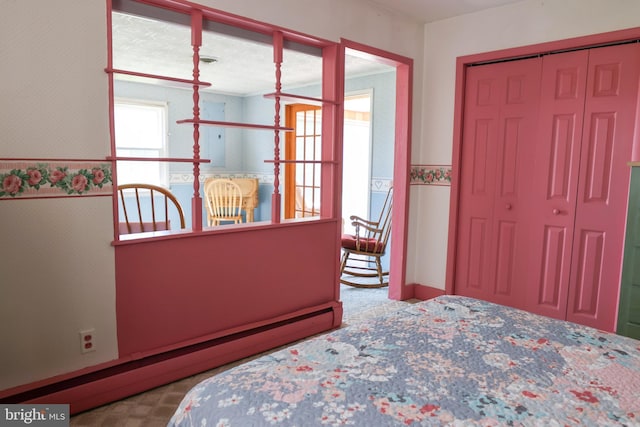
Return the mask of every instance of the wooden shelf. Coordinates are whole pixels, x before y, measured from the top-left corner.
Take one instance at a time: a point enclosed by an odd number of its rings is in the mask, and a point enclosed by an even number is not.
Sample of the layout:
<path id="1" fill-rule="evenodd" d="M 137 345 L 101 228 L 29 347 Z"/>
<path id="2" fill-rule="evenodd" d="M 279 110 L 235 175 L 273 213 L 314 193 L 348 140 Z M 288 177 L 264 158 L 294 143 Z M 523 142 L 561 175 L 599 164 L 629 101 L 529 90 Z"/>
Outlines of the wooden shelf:
<path id="1" fill-rule="evenodd" d="M 178 120 L 177 123 L 180 124 L 192 124 L 207 125 L 224 127 L 241 128 L 251 129 L 266 130 L 274 130 L 286 132 L 291 132 L 295 130 L 293 128 L 277 126 L 245 123 L 234 122 L 218 121 L 203 120 L 187 119 L 182 120 Z"/>
<path id="2" fill-rule="evenodd" d="M 132 157 L 116 156 L 114 157 L 110 156 L 105 159 L 112 161 L 160 161 L 165 162 L 198 163 L 211 163 L 211 160 L 205 159 L 181 158 L 177 158 L 157 157 L 153 158 L 149 157 Z"/>
<path id="3" fill-rule="evenodd" d="M 150 74 L 118 69 L 113 69 L 105 68 L 105 71 L 108 73 L 129 75 L 139 77 L 158 80 L 166 81 L 171 82 L 176 84 L 176 86 L 188 88 L 193 88 L 193 85 L 203 87 L 210 87 L 212 83 L 203 82 L 192 80 L 176 78 L 166 76 Z"/>
<path id="4" fill-rule="evenodd" d="M 282 100 L 297 102 L 298 101 L 305 101 L 303 102 L 310 105 L 321 106 L 326 103 L 332 104 L 336 104 L 336 102 L 331 100 L 324 99 L 304 96 L 286 93 L 277 92 L 262 95 L 266 98 L 273 99 L 278 97 Z"/>
<path id="5" fill-rule="evenodd" d="M 325 160 L 277 160 L 279 161 L 273 160 L 264 160 L 264 163 L 278 163 L 299 164 L 338 164 L 338 162 L 337 161 Z"/>

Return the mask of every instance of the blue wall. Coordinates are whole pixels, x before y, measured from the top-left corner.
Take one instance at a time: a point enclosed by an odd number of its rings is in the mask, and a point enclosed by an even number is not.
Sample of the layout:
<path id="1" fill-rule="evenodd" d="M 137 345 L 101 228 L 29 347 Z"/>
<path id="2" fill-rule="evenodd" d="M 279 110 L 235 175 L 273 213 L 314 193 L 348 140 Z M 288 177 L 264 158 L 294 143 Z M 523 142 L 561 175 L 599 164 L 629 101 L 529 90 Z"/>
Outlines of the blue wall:
<path id="1" fill-rule="evenodd" d="M 229 128 L 207 127 L 201 134 L 201 157 L 212 159 L 212 164 L 201 164 L 201 175 L 243 176 L 256 177 L 260 180 L 260 206 L 255 212 L 255 221 L 270 221 L 271 211 L 271 195 L 273 188 L 273 164 L 263 162 L 274 157 L 273 132 L 269 131 Z M 393 174 L 394 123 L 395 113 L 395 72 L 379 74 L 349 79 L 345 83 L 346 93 L 373 89 L 373 129 L 372 178 L 391 181 Z M 192 117 L 192 91 L 139 83 L 116 81 L 115 92 L 117 97 L 168 103 L 169 157 L 192 157 L 193 128 L 189 125 L 176 124 L 177 120 Z M 203 90 L 200 94 L 201 116 L 207 119 L 215 118 L 222 111 L 225 116 L 219 120 L 272 125 L 275 117 L 274 101 L 260 95 L 241 97 L 210 93 Z M 190 210 L 193 185 L 189 177 L 192 173 L 192 165 L 188 163 L 172 163 L 169 168 L 170 188 L 181 204 L 185 212 L 187 227 L 192 227 Z M 378 212 L 387 190 L 382 188 L 371 193 L 371 213 Z M 308 96 L 320 97 L 320 85 L 282 90 Z M 284 125 L 284 104 L 281 109 L 281 124 Z M 284 134 L 281 134 L 281 156 L 284 148 Z M 284 182 L 281 174 L 281 187 Z M 203 216 L 206 220 L 206 211 Z"/>

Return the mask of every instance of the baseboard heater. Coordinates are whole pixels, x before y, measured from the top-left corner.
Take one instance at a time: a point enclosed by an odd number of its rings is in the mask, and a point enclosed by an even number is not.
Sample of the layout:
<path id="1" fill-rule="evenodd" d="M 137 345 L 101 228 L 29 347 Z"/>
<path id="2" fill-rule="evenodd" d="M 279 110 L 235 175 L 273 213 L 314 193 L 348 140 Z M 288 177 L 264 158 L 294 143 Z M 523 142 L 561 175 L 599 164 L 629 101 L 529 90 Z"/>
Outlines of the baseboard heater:
<path id="1" fill-rule="evenodd" d="M 74 414 L 125 398 L 132 395 L 254 355 L 337 327 L 340 323 L 341 315 L 341 306 L 331 307 L 250 329 L 135 360 L 124 362 L 120 364 L 1 398 L 0 403 L 70 404 L 70 413 Z"/>

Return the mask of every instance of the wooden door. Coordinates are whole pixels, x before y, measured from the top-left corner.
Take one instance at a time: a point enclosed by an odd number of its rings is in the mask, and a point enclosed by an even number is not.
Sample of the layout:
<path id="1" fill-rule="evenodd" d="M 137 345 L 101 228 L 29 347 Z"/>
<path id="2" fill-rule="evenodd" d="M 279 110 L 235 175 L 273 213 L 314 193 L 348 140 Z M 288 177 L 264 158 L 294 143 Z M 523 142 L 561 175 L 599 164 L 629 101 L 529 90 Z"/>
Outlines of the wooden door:
<path id="1" fill-rule="evenodd" d="M 589 50 L 589 63 L 583 127 L 583 139 L 581 153 L 570 282 L 567 310 L 567 320 L 609 331 L 615 331 L 615 325 L 620 283 L 625 224 L 630 176 L 630 169 L 627 164 L 631 158 L 637 109 L 638 91 L 638 81 L 640 74 L 640 44 L 628 44 L 593 49 Z"/>
<path id="2" fill-rule="evenodd" d="M 319 163 L 321 159 L 321 134 L 322 130 L 321 121 L 321 107 L 303 104 L 286 105 L 286 126 L 294 128 L 294 132 L 285 133 L 285 159 L 295 162 L 285 164 L 285 195 L 284 199 L 285 215 L 286 219 L 316 216 L 320 216 L 320 201 L 321 167 Z"/>
<path id="3" fill-rule="evenodd" d="M 589 50 L 543 56 L 540 109 L 535 155 L 532 159 L 533 165 L 531 200 L 531 215 L 529 221 L 530 237 L 530 255 L 527 266 L 528 276 L 525 284 L 527 296 L 525 306 L 528 311 L 565 320 L 571 261 L 582 135 L 584 106 Z"/>
<path id="4" fill-rule="evenodd" d="M 526 263 L 528 248 L 526 221 L 528 210 L 526 203 L 530 187 L 531 163 L 535 141 L 535 129 L 538 106 L 541 63 L 539 58 L 471 67 L 467 71 L 461 170 L 458 247 L 456 270 L 455 293 L 518 307 L 524 304 L 523 287 L 518 285 L 526 274 Z"/>

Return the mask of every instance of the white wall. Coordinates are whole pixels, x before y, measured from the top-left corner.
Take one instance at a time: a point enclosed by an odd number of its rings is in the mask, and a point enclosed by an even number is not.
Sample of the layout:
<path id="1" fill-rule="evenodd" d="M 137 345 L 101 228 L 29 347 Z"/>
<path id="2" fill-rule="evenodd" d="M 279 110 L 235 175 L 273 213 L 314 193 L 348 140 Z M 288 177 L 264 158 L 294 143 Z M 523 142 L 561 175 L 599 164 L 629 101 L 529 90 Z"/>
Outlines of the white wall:
<path id="1" fill-rule="evenodd" d="M 540 43 L 640 26 L 640 0 L 527 0 L 514 4 L 432 23 L 425 26 L 424 85 L 422 96 L 423 122 L 421 143 L 418 152 L 413 151 L 412 162 L 418 164 L 451 164 L 452 148 L 456 58 L 460 56 Z M 449 202 L 450 194 L 441 187 L 421 186 L 412 190 L 412 220 L 410 233 L 412 237 L 409 258 L 410 264 L 406 280 L 444 289 L 445 276 Z M 428 216 L 419 214 L 428 211 Z"/>
<path id="2" fill-rule="evenodd" d="M 113 238 L 111 197 L 77 197 L 77 198 L 0 201 L 0 382 L 0 390 L 117 358 L 115 312 L 114 259 L 110 243 Z M 67 0 L 45 2 L 38 0 L 0 0 L 0 133 L 0 157 L 102 159 L 110 154 L 108 127 L 107 77 L 103 70 L 106 64 L 106 2 Z M 95 327 L 97 351 L 83 355 L 80 351 L 79 330 Z"/>
<path id="3" fill-rule="evenodd" d="M 79 197 L 75 198 L 24 200 L 0 200 L 0 360 L 0 390 L 47 378 L 117 358 L 115 306 L 115 271 L 112 238 L 112 206 L 110 197 Z M 104 68 L 107 62 L 106 0 L 0 0 L 0 158 L 24 158 L 103 159 L 110 154 L 108 126 L 108 85 Z M 335 41 L 342 37 L 381 49 L 415 58 L 418 71 L 422 63 L 423 26 L 371 7 L 359 0 L 269 0 L 201 0 L 205 5 Z M 95 327 L 97 351 L 81 355 L 78 330 Z"/>

